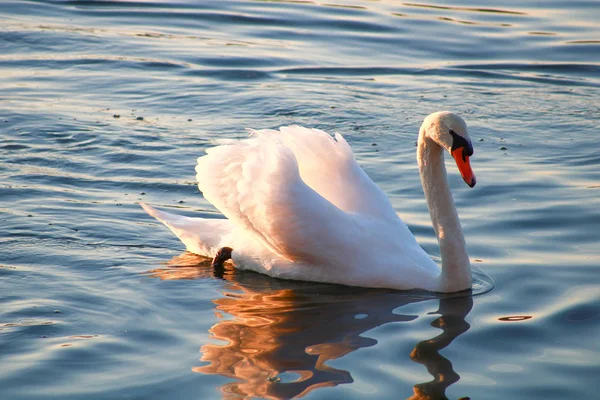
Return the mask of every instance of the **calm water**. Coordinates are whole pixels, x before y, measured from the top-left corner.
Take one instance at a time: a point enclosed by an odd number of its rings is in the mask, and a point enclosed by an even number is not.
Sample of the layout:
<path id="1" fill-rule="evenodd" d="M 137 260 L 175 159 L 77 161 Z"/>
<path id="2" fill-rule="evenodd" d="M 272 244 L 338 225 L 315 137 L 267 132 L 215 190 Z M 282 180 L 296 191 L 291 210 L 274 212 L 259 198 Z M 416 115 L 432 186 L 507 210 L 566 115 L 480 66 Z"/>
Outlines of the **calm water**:
<path id="1" fill-rule="evenodd" d="M 0 7 L 0 399 L 236 399 L 247 398 L 366 399 L 595 399 L 600 391 L 600 151 L 600 4 L 596 1 L 504 1 L 501 9 L 490 0 L 407 3 L 387 1 L 19 1 L 3 0 Z M 479 184 L 470 190 L 452 167 L 450 179 L 476 274 L 475 296 L 442 298 L 422 293 L 391 292 L 276 280 L 253 273 L 229 272 L 215 277 L 204 259 L 185 253 L 175 237 L 140 209 L 139 200 L 186 215 L 221 217 L 200 195 L 194 183 L 194 160 L 219 139 L 245 137 L 244 127 L 266 128 L 295 123 L 344 133 L 362 166 L 384 190 L 425 249 L 439 261 L 439 253 L 420 186 L 414 152 L 418 128 L 425 115 L 446 108 L 466 118 L 476 148 L 472 162 Z"/>

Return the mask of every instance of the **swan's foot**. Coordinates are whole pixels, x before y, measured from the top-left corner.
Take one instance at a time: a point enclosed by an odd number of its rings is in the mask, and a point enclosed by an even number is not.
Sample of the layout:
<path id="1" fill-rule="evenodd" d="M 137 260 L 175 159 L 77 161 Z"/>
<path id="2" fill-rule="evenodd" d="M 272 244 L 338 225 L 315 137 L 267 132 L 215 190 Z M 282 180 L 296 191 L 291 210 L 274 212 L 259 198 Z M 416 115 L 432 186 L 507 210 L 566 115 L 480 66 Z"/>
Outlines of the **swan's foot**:
<path id="1" fill-rule="evenodd" d="M 212 267 L 217 268 L 223 268 L 224 266 L 224 262 L 230 259 L 232 254 L 233 249 L 229 247 L 221 247 L 223 248 L 219 249 L 212 262 Z"/>

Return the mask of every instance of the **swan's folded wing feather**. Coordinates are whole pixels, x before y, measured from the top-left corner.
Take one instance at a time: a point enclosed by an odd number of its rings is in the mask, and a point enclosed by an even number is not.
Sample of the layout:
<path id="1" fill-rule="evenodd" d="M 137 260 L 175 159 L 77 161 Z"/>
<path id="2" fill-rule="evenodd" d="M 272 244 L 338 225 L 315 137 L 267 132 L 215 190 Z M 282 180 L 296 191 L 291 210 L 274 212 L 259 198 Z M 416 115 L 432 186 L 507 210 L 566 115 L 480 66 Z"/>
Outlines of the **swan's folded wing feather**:
<path id="1" fill-rule="evenodd" d="M 338 250 L 335 244 L 335 231 L 351 229 L 352 218 L 332 204 L 304 183 L 300 176 L 296 159 L 293 152 L 277 140 L 260 136 L 255 138 L 241 141 L 236 144 L 219 146 L 208 150 L 206 156 L 200 157 L 196 168 L 198 185 L 205 198 L 221 211 L 228 219 L 252 234 L 270 250 L 281 257 L 291 261 L 301 260 L 306 261 L 313 260 L 314 255 L 321 256 Z"/>
<path id="2" fill-rule="evenodd" d="M 395 218 L 395 213 L 388 198 L 383 192 L 366 174 L 356 161 L 351 148 L 344 138 L 339 133 L 335 133 L 335 138 L 322 130 L 305 128 L 300 126 L 281 127 L 279 131 L 273 130 L 267 130 L 253 131 L 257 136 L 279 141 L 292 150 L 297 160 L 301 178 L 306 184 L 343 211 L 351 213 L 360 213 L 385 218 Z"/>

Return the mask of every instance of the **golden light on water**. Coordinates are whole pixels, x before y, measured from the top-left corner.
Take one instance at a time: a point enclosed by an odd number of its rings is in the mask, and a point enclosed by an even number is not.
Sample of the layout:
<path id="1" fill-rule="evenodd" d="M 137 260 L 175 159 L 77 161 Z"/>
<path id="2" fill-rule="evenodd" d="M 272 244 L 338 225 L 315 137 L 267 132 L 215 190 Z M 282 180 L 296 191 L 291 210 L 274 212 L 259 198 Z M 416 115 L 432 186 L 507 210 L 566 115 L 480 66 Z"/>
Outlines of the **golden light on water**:
<path id="1" fill-rule="evenodd" d="M 378 344 L 366 332 L 391 322 L 406 322 L 414 320 L 416 316 L 399 314 L 403 306 L 435 298 L 396 292 L 325 285 L 316 286 L 307 283 L 277 280 L 253 273 L 241 273 L 228 266 L 221 272 L 213 270 L 208 259 L 187 252 L 170 260 L 166 267 L 149 271 L 149 275 L 165 280 L 209 278 L 216 276 L 226 281 L 221 296 L 213 300 L 216 323 L 208 330 L 214 341 L 200 347 L 202 365 L 193 367 L 191 371 L 203 374 L 218 375 L 232 379 L 218 388 L 224 397 L 235 396 L 272 399 L 299 398 L 316 389 L 357 382 L 350 371 L 329 366 L 330 361 L 342 358 L 357 350 Z M 407 356 L 414 362 L 424 365 L 433 377 L 432 381 L 415 384 L 410 399 L 433 399 L 443 395 L 448 387 L 460 379 L 449 360 L 439 354 L 440 350 L 446 347 L 459 335 L 470 328 L 465 318 L 472 308 L 472 297 L 439 299 L 439 316 L 430 325 L 442 331 L 440 335 L 417 342 L 411 354 L 400 355 L 398 363 L 405 363 Z M 398 335 L 411 333 L 398 329 Z"/>

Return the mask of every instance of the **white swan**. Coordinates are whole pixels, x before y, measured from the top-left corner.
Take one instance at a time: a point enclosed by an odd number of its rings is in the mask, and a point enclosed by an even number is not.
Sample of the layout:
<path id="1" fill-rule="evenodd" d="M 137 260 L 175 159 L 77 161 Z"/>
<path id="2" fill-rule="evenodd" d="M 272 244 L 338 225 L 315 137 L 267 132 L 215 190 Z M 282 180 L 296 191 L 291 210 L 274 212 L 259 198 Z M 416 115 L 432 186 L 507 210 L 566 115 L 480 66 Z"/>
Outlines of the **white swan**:
<path id="1" fill-rule="evenodd" d="M 443 150 L 448 150 L 454 158 L 465 182 L 472 187 L 476 184 L 469 162 L 473 150 L 465 122 L 458 115 L 448 112 L 438 112 L 427 116 L 420 129 L 417 156 L 422 184 L 442 256 L 441 269 L 418 244 L 406 225 L 398 217 L 385 194 L 376 186 L 355 161 L 351 148 L 339 133 L 333 137 L 321 130 L 292 126 L 271 130 L 252 131 L 252 138 L 207 149 L 207 155 L 200 157 L 196 168 L 198 185 L 205 198 L 224 214 L 228 219 L 189 218 L 162 212 L 142 203 L 142 208 L 173 231 L 192 253 L 215 258 L 216 264 L 230 257 L 237 268 L 252 270 L 280 278 L 334 283 L 355 286 L 400 289 L 418 288 L 437 292 L 451 292 L 469 289 L 472 281 L 470 264 L 460 223 L 447 181 Z"/>

